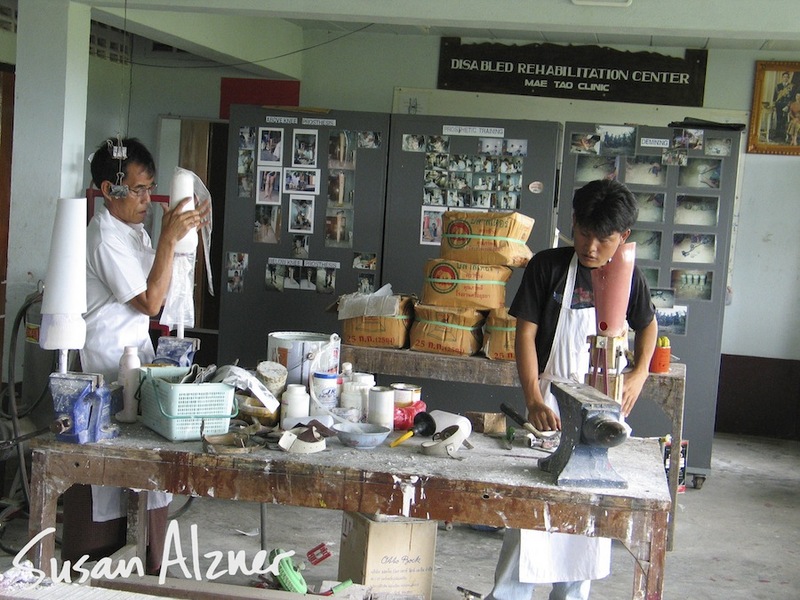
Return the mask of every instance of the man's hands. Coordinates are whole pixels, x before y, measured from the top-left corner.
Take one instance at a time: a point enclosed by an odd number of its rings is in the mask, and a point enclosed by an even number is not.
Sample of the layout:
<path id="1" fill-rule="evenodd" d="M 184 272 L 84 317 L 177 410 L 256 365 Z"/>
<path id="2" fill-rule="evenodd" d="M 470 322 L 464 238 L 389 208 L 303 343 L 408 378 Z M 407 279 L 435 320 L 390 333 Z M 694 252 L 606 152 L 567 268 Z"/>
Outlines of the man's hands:
<path id="1" fill-rule="evenodd" d="M 191 199 L 188 197 L 179 202 L 173 209 L 169 209 L 164 205 L 162 205 L 163 213 L 161 232 L 159 240 L 159 244 L 163 241 L 173 245 L 183 238 L 190 231 L 199 229 L 207 221 L 211 208 L 208 200 L 199 203 L 194 210 L 184 210 L 184 208 Z"/>
<path id="2" fill-rule="evenodd" d="M 542 402 L 528 405 L 528 421 L 532 424 L 540 431 L 555 431 L 561 429 L 561 422 L 559 417 L 549 408 Z"/>

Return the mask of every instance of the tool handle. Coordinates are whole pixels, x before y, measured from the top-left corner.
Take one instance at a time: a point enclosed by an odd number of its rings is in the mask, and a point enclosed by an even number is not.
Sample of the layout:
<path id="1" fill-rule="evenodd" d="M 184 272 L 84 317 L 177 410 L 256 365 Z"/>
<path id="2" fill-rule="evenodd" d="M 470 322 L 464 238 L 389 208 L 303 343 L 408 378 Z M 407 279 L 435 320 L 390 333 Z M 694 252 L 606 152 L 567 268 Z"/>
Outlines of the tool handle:
<path id="1" fill-rule="evenodd" d="M 558 432 L 544 432 L 540 431 L 511 407 L 505 403 L 501 403 L 500 407 L 501 411 L 526 430 L 539 438 L 551 437 Z"/>

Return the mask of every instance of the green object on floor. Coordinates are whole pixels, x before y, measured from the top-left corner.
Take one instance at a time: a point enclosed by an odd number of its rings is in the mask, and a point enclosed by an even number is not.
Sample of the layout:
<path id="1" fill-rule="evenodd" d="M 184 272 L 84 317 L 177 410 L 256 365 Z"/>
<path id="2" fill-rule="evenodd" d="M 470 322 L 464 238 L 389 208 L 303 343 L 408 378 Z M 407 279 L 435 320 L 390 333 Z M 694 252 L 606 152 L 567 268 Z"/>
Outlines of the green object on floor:
<path id="1" fill-rule="evenodd" d="M 307 592 L 307 585 L 302 575 L 296 568 L 290 556 L 280 559 L 278 566 L 278 572 L 276 577 L 281 586 L 287 591 L 304 594 Z M 271 565 L 277 556 L 287 553 L 282 549 L 273 549 L 268 556 Z"/>

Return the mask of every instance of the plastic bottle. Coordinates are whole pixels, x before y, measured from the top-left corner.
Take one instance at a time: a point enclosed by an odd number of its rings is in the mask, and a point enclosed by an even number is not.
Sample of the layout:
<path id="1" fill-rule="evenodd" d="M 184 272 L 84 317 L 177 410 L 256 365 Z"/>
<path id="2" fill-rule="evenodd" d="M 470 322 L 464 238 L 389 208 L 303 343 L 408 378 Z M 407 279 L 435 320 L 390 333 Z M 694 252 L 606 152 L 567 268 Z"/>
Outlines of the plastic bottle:
<path id="1" fill-rule="evenodd" d="M 124 350 L 119 362 L 119 369 L 117 381 L 123 388 L 123 410 L 117 413 L 116 418 L 119 422 L 130 423 L 136 422 L 138 410 L 138 402 L 135 396 L 139 382 L 139 369 L 142 365 L 138 355 L 138 346 L 125 346 Z"/>
<path id="2" fill-rule="evenodd" d="M 300 384 L 288 384 L 286 389 L 281 397 L 281 426 L 284 430 L 289 420 L 295 421 L 297 418 L 309 416 L 310 404 L 310 397 L 304 385 Z"/>

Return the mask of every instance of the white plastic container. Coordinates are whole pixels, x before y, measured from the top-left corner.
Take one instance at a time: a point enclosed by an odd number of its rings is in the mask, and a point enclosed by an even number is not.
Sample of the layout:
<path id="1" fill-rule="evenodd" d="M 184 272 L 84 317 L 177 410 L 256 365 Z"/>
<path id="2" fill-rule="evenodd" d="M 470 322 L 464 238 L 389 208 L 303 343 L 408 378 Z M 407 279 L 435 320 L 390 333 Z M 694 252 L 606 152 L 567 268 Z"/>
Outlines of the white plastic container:
<path id="1" fill-rule="evenodd" d="M 124 423 L 131 423 L 136 422 L 138 411 L 138 401 L 135 396 L 138 387 L 141 363 L 138 354 L 138 346 L 125 346 L 124 350 L 119 362 L 119 368 L 117 381 L 123 388 L 123 409 L 115 415 L 117 420 Z"/>
<path id="2" fill-rule="evenodd" d="M 374 386 L 369 391 L 369 399 L 367 417 L 367 422 L 389 428 L 392 431 L 394 427 L 394 390 L 387 386 Z"/>
<path id="3" fill-rule="evenodd" d="M 304 385 L 300 384 L 289 384 L 281 397 L 281 428 L 286 430 L 289 421 L 292 421 L 298 418 L 308 417 L 310 413 L 310 397 Z"/>
<path id="4" fill-rule="evenodd" d="M 339 373 L 315 372 L 312 379 L 312 384 L 317 403 L 312 401 L 310 411 L 310 415 L 328 414 L 330 410 L 337 407 L 339 403 Z"/>

